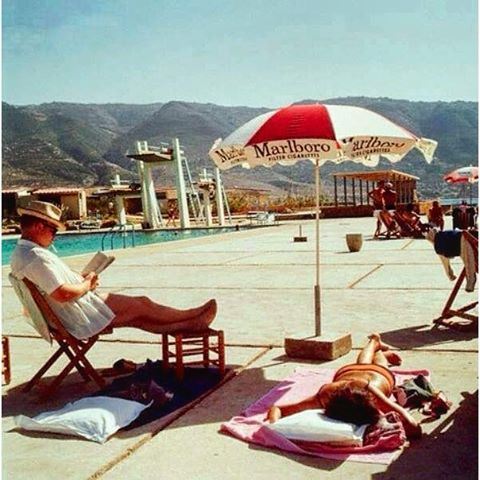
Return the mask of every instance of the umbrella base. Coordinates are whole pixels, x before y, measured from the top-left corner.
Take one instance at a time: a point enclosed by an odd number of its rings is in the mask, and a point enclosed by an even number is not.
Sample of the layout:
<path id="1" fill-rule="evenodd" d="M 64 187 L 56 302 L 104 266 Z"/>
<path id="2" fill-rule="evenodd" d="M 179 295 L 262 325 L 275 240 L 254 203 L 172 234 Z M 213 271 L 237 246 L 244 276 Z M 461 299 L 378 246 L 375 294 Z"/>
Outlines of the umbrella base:
<path id="1" fill-rule="evenodd" d="M 287 356 L 292 358 L 313 359 L 333 360 L 342 356 L 350 352 L 352 347 L 352 339 L 350 333 L 342 336 L 325 335 L 302 338 L 285 338 L 284 345 Z"/>

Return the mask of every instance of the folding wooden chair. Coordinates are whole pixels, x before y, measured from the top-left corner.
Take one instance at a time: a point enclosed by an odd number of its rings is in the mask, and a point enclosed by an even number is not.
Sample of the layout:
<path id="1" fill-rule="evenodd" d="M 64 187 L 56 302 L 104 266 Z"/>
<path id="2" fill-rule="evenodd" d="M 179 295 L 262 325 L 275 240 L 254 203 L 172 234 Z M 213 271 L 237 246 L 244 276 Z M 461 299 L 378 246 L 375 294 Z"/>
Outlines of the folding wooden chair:
<path id="1" fill-rule="evenodd" d="M 64 353 L 69 358 L 69 362 L 59 374 L 47 386 L 42 388 L 44 395 L 50 395 L 61 383 L 74 367 L 86 381 L 93 380 L 100 388 L 104 387 L 106 382 L 96 371 L 86 357 L 87 353 L 98 340 L 99 334 L 85 340 L 79 340 L 69 334 L 42 294 L 35 285 L 27 279 L 20 280 L 10 274 L 9 279 L 18 297 L 29 315 L 29 322 L 40 334 L 46 340 L 51 344 L 53 340 L 58 344 L 58 348 L 55 352 L 26 385 L 23 389 L 24 393 L 30 391 L 40 380 L 43 376 Z M 108 333 L 112 330 L 100 333 Z"/>
<path id="2" fill-rule="evenodd" d="M 390 212 L 386 211 L 380 211 L 379 218 L 382 224 L 386 229 L 377 236 L 382 237 L 389 239 L 393 236 L 399 238 L 401 238 L 400 230 L 393 216 Z"/>
<path id="3" fill-rule="evenodd" d="M 434 324 L 448 326 L 454 328 L 464 328 L 469 326 L 478 322 L 478 316 L 468 312 L 477 306 L 478 300 L 458 308 L 453 308 L 453 304 L 462 285 L 466 279 L 466 268 L 464 267 L 457 279 L 440 316 L 433 321 Z M 474 254 L 475 270 L 478 275 L 478 238 L 468 231 L 465 230 L 461 233 L 464 239 L 469 242 L 473 249 Z M 454 317 L 459 317 L 470 321 L 471 323 L 466 325 L 462 323 L 451 321 L 445 321 Z"/>
<path id="4" fill-rule="evenodd" d="M 2 336 L 2 372 L 4 384 L 7 385 L 11 382 L 11 366 L 10 357 L 9 338 L 6 336 Z"/>
<path id="5" fill-rule="evenodd" d="M 396 211 L 393 216 L 393 217 L 399 228 L 401 236 L 404 237 L 423 238 L 423 229 L 422 231 L 423 226 L 420 222 L 417 224 L 413 224 L 403 212 Z"/>

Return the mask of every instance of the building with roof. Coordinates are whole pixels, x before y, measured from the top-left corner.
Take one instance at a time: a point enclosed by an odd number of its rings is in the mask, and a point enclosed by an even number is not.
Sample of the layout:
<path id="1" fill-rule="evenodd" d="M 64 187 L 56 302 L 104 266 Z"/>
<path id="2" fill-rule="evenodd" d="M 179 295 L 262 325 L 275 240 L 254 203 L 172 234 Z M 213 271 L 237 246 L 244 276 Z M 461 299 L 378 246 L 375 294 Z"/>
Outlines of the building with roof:
<path id="1" fill-rule="evenodd" d="M 64 209 L 64 220 L 77 220 L 87 217 L 87 198 L 85 189 L 81 188 L 71 188 L 59 187 L 57 188 L 50 188 L 36 189 L 31 192 L 33 199 L 52 203 L 57 205 Z"/>
<path id="2" fill-rule="evenodd" d="M 25 188 L 19 188 L 17 189 L 8 189 L 2 190 L 2 218 L 4 219 L 13 218 L 17 216 L 17 207 L 27 203 L 30 199 L 30 191 Z"/>
<path id="3" fill-rule="evenodd" d="M 418 201 L 416 188 L 419 177 L 392 169 L 392 170 L 363 171 L 359 172 L 342 172 L 332 174 L 334 181 L 334 204 L 336 207 L 343 206 L 358 206 L 369 205 L 368 193 L 376 186 L 376 183 L 382 180 L 393 184 L 393 188 L 397 193 L 397 204 L 402 204 L 417 203 Z"/>

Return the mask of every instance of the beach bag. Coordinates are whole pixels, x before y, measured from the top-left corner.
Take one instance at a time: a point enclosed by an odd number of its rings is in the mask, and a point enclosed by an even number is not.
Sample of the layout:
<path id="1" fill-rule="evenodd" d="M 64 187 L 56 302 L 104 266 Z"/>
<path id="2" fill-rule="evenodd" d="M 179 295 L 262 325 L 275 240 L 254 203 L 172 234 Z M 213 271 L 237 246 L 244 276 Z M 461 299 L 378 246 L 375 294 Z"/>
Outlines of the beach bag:
<path id="1" fill-rule="evenodd" d="M 398 404 L 405 408 L 416 409 L 421 409 L 423 414 L 437 418 L 448 411 L 452 404 L 441 391 L 436 391 L 430 381 L 423 375 L 419 375 L 414 378 L 406 380 L 399 386 L 394 389 L 393 394 Z"/>
<path id="2" fill-rule="evenodd" d="M 426 403 L 432 400 L 435 396 L 434 388 L 427 378 L 423 375 L 419 375 L 414 378 L 406 380 L 399 386 L 395 388 L 393 393 L 397 401 L 402 407 L 416 409 L 421 408 Z"/>

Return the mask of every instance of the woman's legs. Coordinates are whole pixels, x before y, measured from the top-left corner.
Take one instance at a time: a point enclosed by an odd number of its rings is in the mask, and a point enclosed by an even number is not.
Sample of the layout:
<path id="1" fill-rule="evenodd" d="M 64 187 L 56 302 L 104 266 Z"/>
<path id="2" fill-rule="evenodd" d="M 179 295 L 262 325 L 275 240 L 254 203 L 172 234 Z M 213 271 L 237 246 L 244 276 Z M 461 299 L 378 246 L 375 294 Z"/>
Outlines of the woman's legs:
<path id="1" fill-rule="evenodd" d="M 115 314 L 111 324 L 112 327 L 128 327 L 137 328 L 154 333 L 164 333 L 176 331 L 184 329 L 197 330 L 202 330 L 208 327 L 215 317 L 217 310 L 217 305 L 215 300 L 210 300 L 203 305 L 195 308 L 183 310 L 170 307 L 159 304 L 144 296 L 129 296 L 118 294 L 109 294 L 104 301 Z"/>
<path id="2" fill-rule="evenodd" d="M 369 336 L 369 341 L 366 346 L 360 353 L 357 358 L 357 364 L 376 364 L 385 366 L 392 365 L 400 365 L 402 360 L 398 354 L 390 350 L 390 346 L 382 342 L 380 335 L 376 333 Z"/>
<path id="3" fill-rule="evenodd" d="M 367 344 L 358 355 L 356 363 L 359 364 L 370 364 L 374 363 L 375 354 L 380 348 L 378 340 L 375 338 L 369 337 L 369 340 Z"/>

